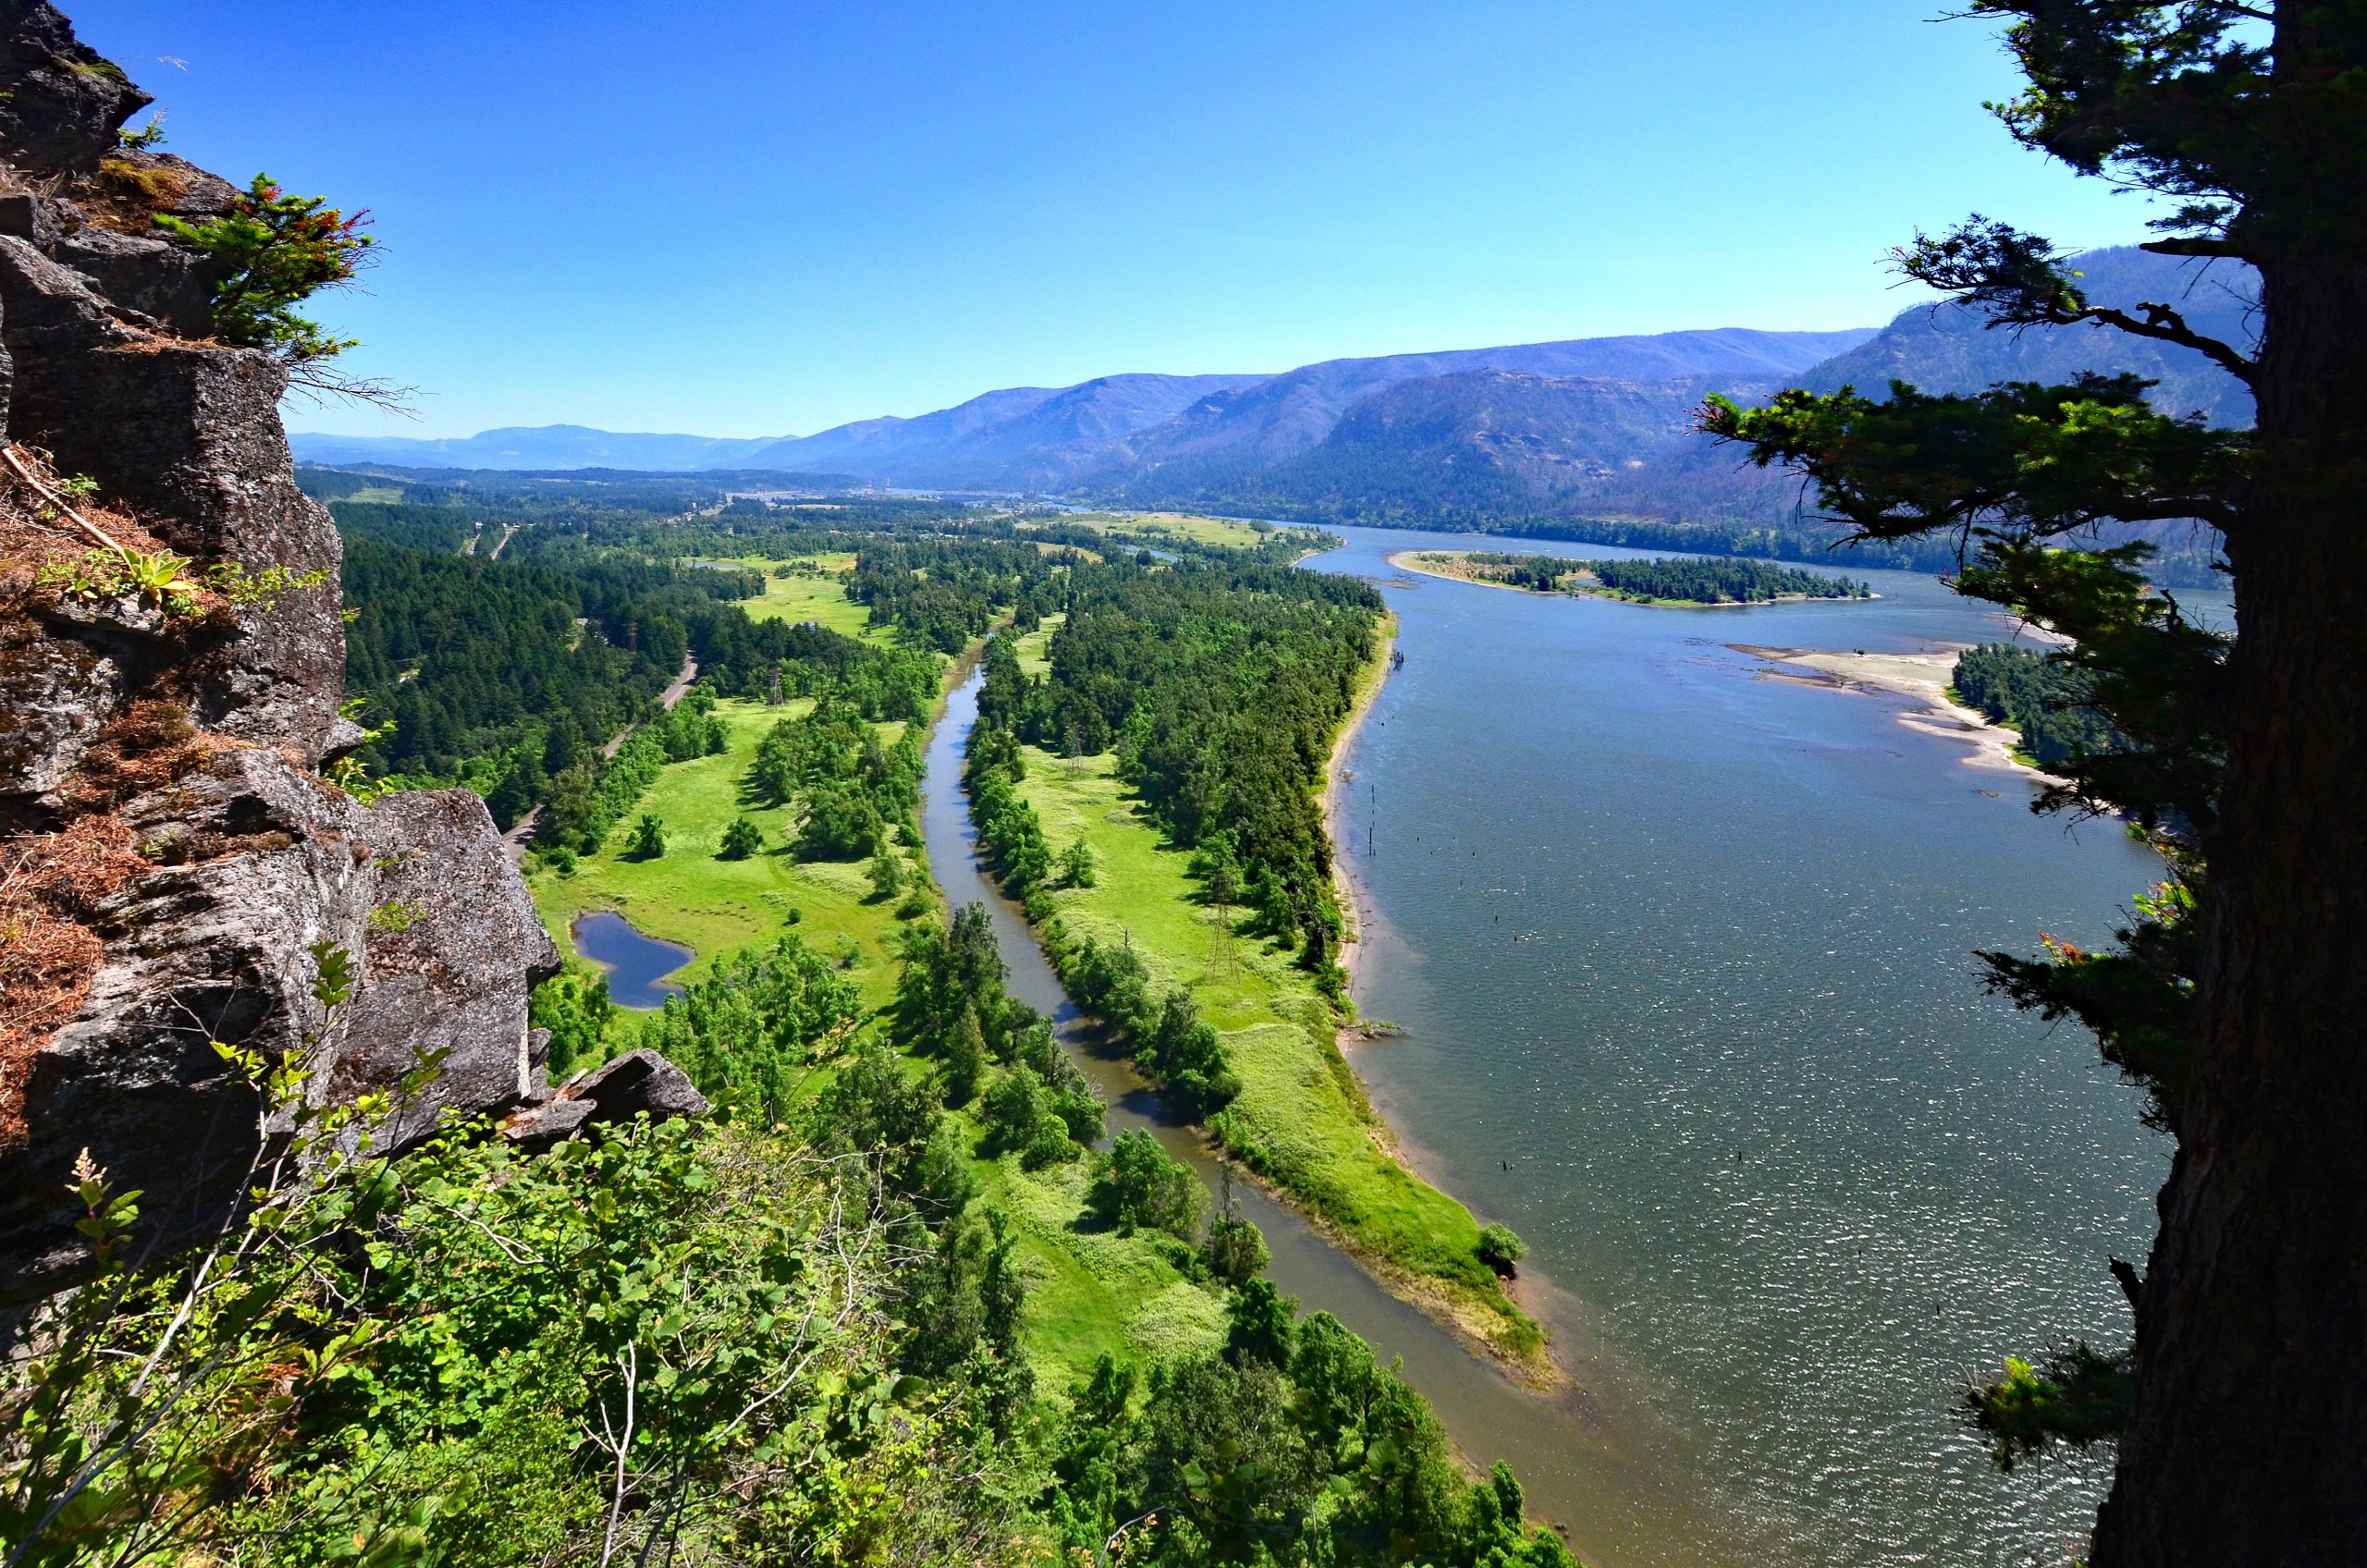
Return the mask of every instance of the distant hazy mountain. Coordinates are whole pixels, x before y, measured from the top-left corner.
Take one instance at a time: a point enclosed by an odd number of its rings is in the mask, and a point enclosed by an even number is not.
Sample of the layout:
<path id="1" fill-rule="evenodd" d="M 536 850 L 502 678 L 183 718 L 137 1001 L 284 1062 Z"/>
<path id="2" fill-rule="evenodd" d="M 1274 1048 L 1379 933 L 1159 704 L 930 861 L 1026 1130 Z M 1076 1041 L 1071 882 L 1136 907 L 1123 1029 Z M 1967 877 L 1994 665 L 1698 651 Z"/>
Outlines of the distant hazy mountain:
<path id="1" fill-rule="evenodd" d="M 1652 380 L 1539 375 L 1489 368 L 1401 382 L 1355 404 L 1316 446 L 1252 472 L 1238 474 L 1224 489 L 1228 500 L 1244 509 L 1301 508 L 1344 521 L 1361 515 L 1412 521 L 1428 516 L 1462 521 L 1571 511 L 1605 494 L 1628 471 L 1661 458 L 1686 438 L 1693 410 L 1711 390 L 1757 396 L 1781 384 L 1781 378 L 1687 377 Z"/>
<path id="2" fill-rule="evenodd" d="M 1322 444 L 1365 400 L 1404 385 L 1490 371 L 1555 378 L 1580 377 L 1647 382 L 1692 376 L 1779 381 L 1871 336 L 1871 328 L 1807 334 L 1722 329 L 1327 361 L 1301 368 L 1242 389 L 1204 398 L 1170 423 L 1146 432 L 1124 458 L 1086 477 L 1087 486 L 1122 499 L 1175 500 L 1239 488 L 1249 476 Z"/>
<path id="3" fill-rule="evenodd" d="M 299 459 L 318 464 L 365 462 L 448 468 L 552 469 L 591 466 L 682 470 L 723 467 L 858 473 L 898 487 L 1061 490 L 1092 474 L 1103 489 L 1157 472 L 1156 489 L 1187 488 L 1192 477 L 1235 477 L 1317 446 L 1361 399 L 1404 383 L 1482 369 L 1648 381 L 1686 375 L 1781 379 L 1870 336 L 1871 328 L 1826 334 L 1723 329 L 1328 361 L 1273 375 L 1118 374 L 1063 388 L 1004 388 L 921 417 L 860 421 L 803 437 L 726 441 L 689 435 L 616 435 L 575 426 L 506 429 L 443 440 L 290 435 Z"/>
<path id="4" fill-rule="evenodd" d="M 472 436 L 434 439 L 290 433 L 289 444 L 298 461 L 326 466 L 370 463 L 422 468 L 517 470 L 557 470 L 595 468 L 679 472 L 703 469 L 758 467 L 746 461 L 749 455 L 776 442 L 772 437 L 736 439 L 683 435 L 613 433 L 575 425 L 561 424 L 540 427 L 509 427 L 485 431 Z"/>
<path id="5" fill-rule="evenodd" d="M 1811 369 L 1799 383 L 1815 391 L 1831 391 L 1847 383 L 1872 396 L 1898 378 L 1931 392 L 1971 392 L 2007 380 L 2067 381 L 2079 371 L 2132 372 L 2159 383 L 2151 397 L 2158 408 L 2178 415 L 2199 410 L 2214 425 L 2245 426 L 2253 419 L 2250 392 L 2232 376 L 2196 350 L 2137 338 L 2107 327 L 1990 329 L 1977 313 L 1960 305 L 1910 308 L 1869 340 Z M 2074 260 L 2083 290 L 2096 303 L 2128 310 L 2149 300 L 2172 305 L 2199 331 L 2247 349 L 2253 344 L 2257 279 L 2249 268 L 2165 258 L 2130 247 L 2091 251 Z"/>
<path id="6" fill-rule="evenodd" d="M 1165 423 L 1204 398 L 1265 380 L 1258 375 L 1173 375 L 1134 374 L 1108 376 L 1061 389 L 1022 388 L 991 392 L 948 410 L 909 419 L 883 418 L 847 424 L 804 438 L 784 438 L 748 455 L 747 466 L 799 471 L 830 469 L 873 474 L 898 486 L 1036 490 L 1061 487 L 1083 470 L 1102 465 L 1138 432 Z"/>
<path id="7" fill-rule="evenodd" d="M 2079 371 L 2133 372 L 2158 382 L 2157 405 L 2231 425 L 2250 423 L 2251 403 L 2241 386 L 2201 355 L 2098 328 L 1987 330 L 1975 313 L 1958 306 L 1914 306 L 1880 329 L 1784 334 L 1735 328 L 1324 361 L 1273 375 L 1112 375 L 1064 388 L 1006 388 L 922 417 L 866 420 L 803 437 L 729 441 L 687 435 L 615 435 L 571 426 L 493 431 L 450 442 L 291 436 L 303 460 L 512 469 L 735 469 L 841 473 L 904 487 L 1045 491 L 1134 505 L 1181 505 L 1283 519 L 1623 533 L 1622 538 L 1699 537 L 1700 547 L 1818 544 L 1833 532 L 1801 517 L 1798 482 L 1752 469 L 1690 430 L 1691 411 L 1710 390 L 1758 398 L 1784 385 L 1880 394 L 1894 378 L 1933 391 L 1974 391 L 2004 380 L 2065 381 Z M 2252 276 L 2119 248 L 2076 259 L 2091 297 L 2116 306 L 2167 300 L 2203 331 L 2248 345 Z"/>
<path id="8" fill-rule="evenodd" d="M 2159 383 L 2152 398 L 2168 412 L 2199 411 L 2215 423 L 2249 423 L 2251 405 L 2242 386 L 2200 354 L 2091 327 L 1989 330 L 1974 312 L 1950 305 L 1916 307 L 1813 366 L 1618 379 L 1487 371 L 1407 380 L 1356 400 L 1306 450 L 1271 460 L 1243 460 L 1255 438 L 1199 459 L 1190 447 L 1196 421 L 1215 427 L 1231 405 L 1282 406 L 1319 366 L 1206 402 L 1140 444 L 1147 456 L 1133 472 L 1094 476 L 1088 483 L 1121 499 L 1200 506 L 1298 520 L 1534 528 L 1611 521 L 1830 534 L 1801 516 L 1799 482 L 1742 465 L 1737 453 L 1692 434 L 1691 409 L 1711 389 L 1751 399 L 1790 384 L 1827 392 L 1847 383 L 1878 397 L 1895 378 L 1931 391 L 1973 392 L 2003 380 L 2066 381 L 2079 371 L 2132 372 Z M 2090 253 L 2076 260 L 2091 299 L 2125 308 L 2148 300 L 2175 303 L 2200 330 L 2248 345 L 2249 273 L 2199 274 L 2190 264 L 2124 248 Z M 1186 454 L 1170 464 L 1155 461 L 1162 450 Z"/>

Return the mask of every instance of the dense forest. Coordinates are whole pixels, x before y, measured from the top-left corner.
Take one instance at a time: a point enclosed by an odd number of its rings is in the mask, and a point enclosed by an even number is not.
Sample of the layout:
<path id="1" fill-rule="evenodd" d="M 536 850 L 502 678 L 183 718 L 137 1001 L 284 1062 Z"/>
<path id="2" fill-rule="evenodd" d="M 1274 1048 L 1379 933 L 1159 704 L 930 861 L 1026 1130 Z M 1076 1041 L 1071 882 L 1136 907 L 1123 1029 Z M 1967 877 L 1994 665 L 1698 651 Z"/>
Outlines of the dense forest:
<path id="1" fill-rule="evenodd" d="M 1117 750 L 1120 773 L 1174 843 L 1196 850 L 1205 876 L 1254 913 L 1263 933 L 1302 945 L 1308 968 L 1335 986 L 1339 917 L 1331 880 L 1331 850 L 1316 799 L 1331 736 L 1352 705 L 1358 670 L 1371 655 L 1382 609 L 1378 593 L 1359 581 L 1292 570 L 1279 558 L 1306 545 L 1302 536 L 1279 538 L 1262 557 L 1213 555 L 1147 567 L 1122 560 L 1073 570 L 1066 577 L 1065 619 L 1049 642 L 1049 675 L 1028 680 L 1011 658 L 990 655 L 973 748 L 995 748 L 998 730 L 1062 756 Z"/>
<path id="2" fill-rule="evenodd" d="M 691 548 L 755 547 L 710 516 L 693 523 L 652 506 L 686 498 L 668 476 L 637 476 L 630 483 L 546 483 L 529 491 L 486 479 L 468 486 L 408 484 L 394 501 L 349 476 L 307 472 L 308 484 L 347 495 L 330 503 L 346 545 L 345 594 L 356 615 L 348 636 L 348 692 L 378 736 L 361 755 L 364 766 L 402 784 L 463 784 L 480 790 L 505 828 L 537 804 L 553 806 L 545 841 L 580 848 L 616 819 L 602 802 L 639 794 L 623 787 L 645 756 L 600 757 L 602 744 L 651 714 L 657 697 L 694 655 L 704 688 L 722 695 L 791 697 L 831 692 L 874 719 L 918 717 L 937 690 L 937 661 L 925 653 L 879 649 L 818 627 L 750 619 L 737 604 L 763 591 L 754 571 L 694 565 Z M 818 524 L 796 508 L 750 505 L 750 531 L 782 556 L 842 547 L 857 538 L 843 509 Z M 876 508 L 883 527 L 918 530 L 923 508 L 901 502 Z M 935 505 L 939 523 L 958 520 L 959 508 Z M 485 542 L 508 541 L 497 558 Z"/>
<path id="3" fill-rule="evenodd" d="M 677 675 L 689 644 L 682 622 L 631 599 L 608 599 L 579 578 L 538 568 L 388 545 L 366 532 L 347 532 L 346 601 L 358 611 L 348 633 L 348 687 L 371 726 L 393 725 L 372 747 L 366 760 L 406 778 L 485 782 L 511 817 L 541 795 L 533 784 L 504 788 L 523 771 L 528 751 L 534 767 L 548 775 L 565 769 L 641 713 Z M 612 623 L 594 612 L 605 608 L 623 618 Z"/>
<path id="4" fill-rule="evenodd" d="M 1739 557 L 1625 559 L 1576 559 L 1560 557 L 1472 553 L 1455 557 L 1423 557 L 1451 563 L 1459 560 L 1476 577 L 1538 591 L 1600 592 L 1625 599 L 1705 605 L 1762 603 L 1784 597 L 1848 599 L 1872 596 L 1867 582 Z"/>
<path id="5" fill-rule="evenodd" d="M 1000 615 L 1012 612 L 1022 626 L 1030 627 L 1058 605 L 1057 572 L 1085 558 L 1071 548 L 1046 549 L 1030 541 L 936 540 L 922 542 L 878 542 L 861 548 L 847 592 L 850 599 L 868 606 L 875 623 L 892 623 L 916 643 L 951 655 L 984 634 Z"/>
<path id="6" fill-rule="evenodd" d="M 1956 694 L 1967 705 L 1979 709 L 1993 722 L 2010 726 L 2021 731 L 2021 752 L 2042 767 L 2077 756 L 2103 756 L 2118 745 L 2117 730 L 2096 708 L 2090 681 L 2079 669 L 2060 659 L 2013 644 L 1992 643 L 1968 649 L 1958 656 L 1951 683 Z"/>

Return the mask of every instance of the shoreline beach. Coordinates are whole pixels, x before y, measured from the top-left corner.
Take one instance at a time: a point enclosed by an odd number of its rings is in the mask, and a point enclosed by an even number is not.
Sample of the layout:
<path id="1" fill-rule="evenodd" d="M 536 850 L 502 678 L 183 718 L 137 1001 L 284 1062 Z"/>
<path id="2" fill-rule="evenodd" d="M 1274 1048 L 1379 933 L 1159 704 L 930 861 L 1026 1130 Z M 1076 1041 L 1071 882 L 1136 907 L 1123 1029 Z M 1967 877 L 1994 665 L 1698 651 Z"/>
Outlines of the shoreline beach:
<path id="1" fill-rule="evenodd" d="M 1726 644 L 1733 650 L 1768 662 L 1760 678 L 1846 692 L 1876 692 L 1910 698 L 1925 706 L 1900 710 L 1897 722 L 1918 732 L 1964 743 L 1971 748 L 1962 766 L 2019 775 L 2047 784 L 2060 781 L 2015 754 L 2021 734 L 1948 697 L 1956 655 L 1969 644 L 1935 644 L 1915 653 L 1873 654 L 1738 643 Z"/>

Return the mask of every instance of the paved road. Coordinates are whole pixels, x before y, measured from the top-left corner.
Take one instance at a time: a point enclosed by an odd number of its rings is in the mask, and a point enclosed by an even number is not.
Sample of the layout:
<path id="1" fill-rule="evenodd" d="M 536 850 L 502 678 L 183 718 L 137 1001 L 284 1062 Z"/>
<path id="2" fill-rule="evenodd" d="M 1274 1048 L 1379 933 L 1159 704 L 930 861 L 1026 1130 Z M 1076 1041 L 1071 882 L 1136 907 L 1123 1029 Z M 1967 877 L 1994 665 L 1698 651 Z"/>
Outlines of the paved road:
<path id="1" fill-rule="evenodd" d="M 521 864 L 538 821 L 540 809 L 538 804 L 522 816 L 504 837 L 504 850 L 513 865 Z M 661 709 L 669 710 L 676 705 L 695 680 L 698 669 L 694 655 L 686 654 L 684 664 L 675 681 L 665 690 L 660 698 Z M 612 758 L 638 726 L 627 726 L 603 747 L 603 758 Z"/>

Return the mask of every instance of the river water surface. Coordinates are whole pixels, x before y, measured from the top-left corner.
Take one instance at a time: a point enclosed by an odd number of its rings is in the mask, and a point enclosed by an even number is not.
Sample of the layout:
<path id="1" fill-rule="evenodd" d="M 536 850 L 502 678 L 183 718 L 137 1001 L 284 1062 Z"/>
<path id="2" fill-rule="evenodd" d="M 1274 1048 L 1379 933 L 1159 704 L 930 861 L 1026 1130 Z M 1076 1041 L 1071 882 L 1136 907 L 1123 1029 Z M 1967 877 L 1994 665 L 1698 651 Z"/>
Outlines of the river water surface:
<path id="1" fill-rule="evenodd" d="M 2011 637 L 2007 620 L 1924 576 L 1866 571 L 1881 600 L 1692 611 L 1517 594 L 1397 572 L 1387 553 L 1464 542 L 1346 528 L 1347 546 L 1307 564 L 1383 581 L 1405 656 L 1351 748 L 1338 839 L 1366 909 L 1358 1003 L 1409 1032 L 1358 1053 L 1373 1096 L 1441 1185 L 1530 1240 L 1541 1306 L 1594 1403 L 1598 1434 L 1658 1484 L 1603 1472 L 1589 1443 L 1512 1456 L 1601 1563 L 2055 1563 L 2090 1522 L 2109 1466 L 2103 1454 L 2001 1476 L 1951 1411 L 1968 1374 L 2072 1333 L 2116 1345 L 2129 1322 L 2106 1257 L 2143 1258 L 2168 1152 L 2080 1030 L 2045 1028 L 1981 991 L 1974 949 L 2036 949 L 2041 931 L 2099 945 L 2160 864 L 2111 823 L 2033 817 L 2026 779 L 1963 765 L 1968 748 L 1897 724 L 1907 700 L 1772 680 L 1726 643 L 1883 652 Z M 1597 546 L 1521 544 L 1542 554 L 1625 555 Z M 2225 596 L 2179 594 L 2221 618 Z"/>
<path id="2" fill-rule="evenodd" d="M 1519 1390 L 1374 1284 L 1293 1215 L 1252 1192 L 1245 1207 L 1269 1234 L 1276 1282 L 1398 1357 L 1473 1461 L 1511 1460 L 1537 1516 L 1558 1521 L 1597 1566 L 2060 1562 L 2087 1525 L 2108 1471 L 2103 1455 L 1999 1476 L 1951 1410 L 1968 1375 L 2069 1333 L 2116 1344 L 2128 1326 L 2106 1256 L 2142 1258 L 2167 1153 L 2079 1031 L 2045 1029 L 1980 992 L 1975 948 L 2034 949 L 2040 931 L 2099 944 L 2159 864 L 2110 824 L 2034 818 L 2025 779 L 1962 766 L 1968 748 L 1897 724 L 1904 700 L 1772 680 L 1727 642 L 1886 652 L 2011 637 L 2007 622 L 1924 577 L 1871 571 L 1880 601 L 1688 611 L 1523 594 L 1399 573 L 1388 552 L 1463 544 L 1448 536 L 1343 528 L 1348 545 L 1306 564 L 1383 582 L 1405 655 L 1349 750 L 1339 848 L 1359 888 L 1361 1008 L 1407 1032 L 1358 1052 L 1358 1070 L 1429 1176 L 1531 1242 L 1524 1299 L 1549 1322 L 1576 1389 L 1548 1398 Z M 1211 1162 L 1125 1066 L 1096 1054 L 1018 915 L 981 877 L 958 785 L 960 749 L 976 712 L 974 675 L 931 736 L 924 809 L 930 866 L 952 901 L 987 904 L 1019 998 L 1062 1019 L 1062 1039 L 1112 1104 L 1111 1130 L 1146 1125 L 1208 1175 Z M 1521 544 L 1542 554 L 1636 555 L 1597 546 Z"/>

